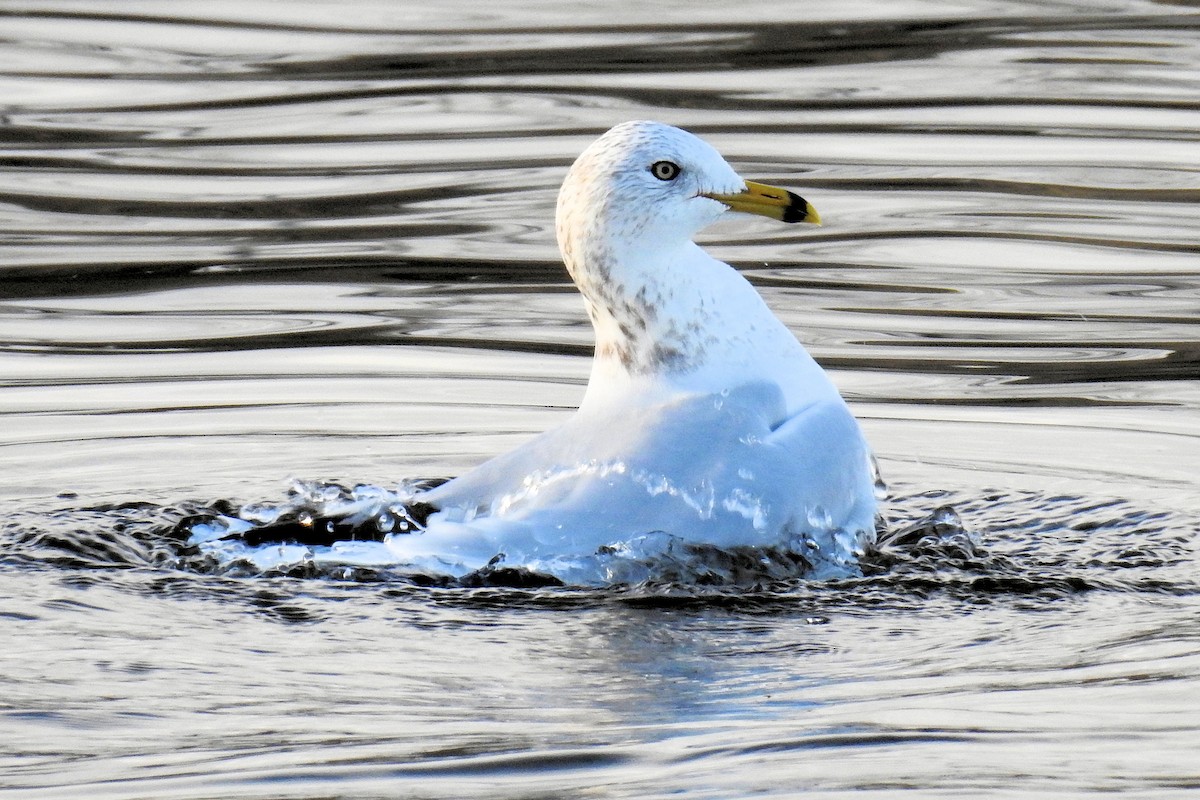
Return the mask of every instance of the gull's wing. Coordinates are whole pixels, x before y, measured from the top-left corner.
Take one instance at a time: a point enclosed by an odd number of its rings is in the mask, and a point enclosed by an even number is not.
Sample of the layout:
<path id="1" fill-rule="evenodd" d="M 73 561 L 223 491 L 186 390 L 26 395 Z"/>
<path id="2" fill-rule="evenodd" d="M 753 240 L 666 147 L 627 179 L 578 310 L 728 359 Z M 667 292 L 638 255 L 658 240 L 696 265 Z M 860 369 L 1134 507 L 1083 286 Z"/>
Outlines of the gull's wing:
<path id="1" fill-rule="evenodd" d="M 840 528 L 870 527 L 874 505 L 869 453 L 856 423 L 840 399 L 819 403 L 781 421 L 783 397 L 776 385 L 754 382 L 723 393 L 689 395 L 658 404 L 639 404 L 605 413 L 579 413 L 561 426 L 419 497 L 443 510 L 420 537 L 436 537 L 440 522 L 465 524 L 484 533 L 488 546 L 538 553 L 544 545 L 578 553 L 594 552 L 597 547 L 660 530 L 688 541 L 723 546 L 776 544 L 784 537 Z"/>

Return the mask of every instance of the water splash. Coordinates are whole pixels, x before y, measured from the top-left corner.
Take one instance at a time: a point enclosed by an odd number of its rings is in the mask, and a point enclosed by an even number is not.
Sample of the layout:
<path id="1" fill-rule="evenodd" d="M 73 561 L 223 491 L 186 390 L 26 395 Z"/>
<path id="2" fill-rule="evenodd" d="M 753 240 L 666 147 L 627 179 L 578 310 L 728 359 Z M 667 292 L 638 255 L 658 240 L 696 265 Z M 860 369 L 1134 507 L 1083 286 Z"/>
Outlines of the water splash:
<path id="1" fill-rule="evenodd" d="M 1126 500 L 1021 492 L 960 493 L 923 492 L 895 497 L 887 506 L 893 520 L 880 523 L 876 544 L 859 554 L 860 576 L 821 576 L 818 554 L 801 540 L 772 548 L 722 548 L 698 546 L 658 531 L 613 543 L 590 555 L 519 561 L 500 554 L 481 569 L 459 575 L 397 562 L 387 540 L 420 531 L 432 509 L 412 501 L 413 494 L 434 481 L 411 481 L 392 487 L 297 481 L 282 497 L 237 505 L 227 501 L 162 505 L 139 503 L 62 509 L 47 514 L 11 516 L 0 530 L 0 551 L 6 561 L 79 570 L 144 568 L 203 576 L 316 578 L 335 581 L 383 582 L 398 586 L 496 587 L 597 587 L 638 596 L 774 598 L 831 594 L 842 604 L 904 606 L 940 595 L 988 604 L 1001 597 L 1060 598 L 1087 591 L 1129 591 L 1180 594 L 1200 592 L 1195 576 L 1197 531 L 1194 521 L 1161 509 L 1148 509 Z"/>

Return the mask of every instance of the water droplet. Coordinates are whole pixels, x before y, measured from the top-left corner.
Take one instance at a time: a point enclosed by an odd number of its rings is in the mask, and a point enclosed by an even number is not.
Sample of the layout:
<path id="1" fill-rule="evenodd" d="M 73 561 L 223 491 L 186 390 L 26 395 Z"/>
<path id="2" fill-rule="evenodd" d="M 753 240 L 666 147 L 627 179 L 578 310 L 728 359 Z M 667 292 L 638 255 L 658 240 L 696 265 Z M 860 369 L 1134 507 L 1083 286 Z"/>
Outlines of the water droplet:
<path id="1" fill-rule="evenodd" d="M 815 531 L 827 531 L 834 527 L 832 516 L 823 506 L 818 505 L 807 510 L 807 521 L 810 528 Z"/>
<path id="2" fill-rule="evenodd" d="M 870 468 L 873 479 L 873 487 L 876 500 L 885 500 L 888 496 L 888 488 L 880 472 L 877 461 L 873 453 L 870 457 Z"/>

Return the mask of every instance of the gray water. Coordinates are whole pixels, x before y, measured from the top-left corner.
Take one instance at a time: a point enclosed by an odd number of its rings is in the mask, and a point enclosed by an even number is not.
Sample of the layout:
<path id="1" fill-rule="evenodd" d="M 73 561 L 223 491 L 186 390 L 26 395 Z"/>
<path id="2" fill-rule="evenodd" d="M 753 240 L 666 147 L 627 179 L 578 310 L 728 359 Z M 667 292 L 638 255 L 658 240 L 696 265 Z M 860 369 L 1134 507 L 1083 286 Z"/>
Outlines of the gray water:
<path id="1" fill-rule="evenodd" d="M 195 4 L 43 1 L 0 6 L 0 794 L 23 798 L 630 797 L 1191 797 L 1200 791 L 1200 279 L 1200 16 L 1190 2 L 904 2 L 585 5 L 211 2 Z M 894 530 L 949 506 L 978 546 L 926 538 L 899 544 L 860 579 L 709 590 L 686 582 L 592 590 L 420 586 L 379 576 L 229 572 L 198 562 L 170 533 L 189 512 L 214 504 L 283 501 L 294 478 L 387 487 L 407 478 L 453 476 L 564 418 L 583 395 L 591 330 L 554 249 L 552 204 L 566 166 L 599 131 L 630 118 L 662 119 L 705 136 L 746 176 L 794 188 L 820 208 L 826 226 L 804 230 L 738 218 L 703 235 L 710 252 L 739 266 L 832 374 L 866 429 L 892 490 L 885 508 Z"/>

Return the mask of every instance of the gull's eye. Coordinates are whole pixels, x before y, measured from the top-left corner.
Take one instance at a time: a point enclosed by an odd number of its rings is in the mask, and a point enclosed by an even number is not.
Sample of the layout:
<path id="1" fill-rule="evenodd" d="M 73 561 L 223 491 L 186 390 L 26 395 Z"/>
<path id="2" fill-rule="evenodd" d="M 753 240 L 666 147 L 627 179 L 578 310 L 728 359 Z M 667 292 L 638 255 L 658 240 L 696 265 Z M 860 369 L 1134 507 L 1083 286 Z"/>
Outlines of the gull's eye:
<path id="1" fill-rule="evenodd" d="M 650 172 L 658 179 L 664 181 L 670 181 L 675 179 L 681 172 L 681 168 L 675 163 L 668 161 L 658 161 L 651 165 Z"/>

